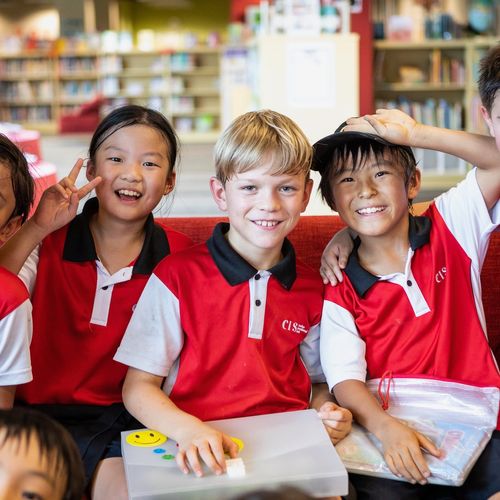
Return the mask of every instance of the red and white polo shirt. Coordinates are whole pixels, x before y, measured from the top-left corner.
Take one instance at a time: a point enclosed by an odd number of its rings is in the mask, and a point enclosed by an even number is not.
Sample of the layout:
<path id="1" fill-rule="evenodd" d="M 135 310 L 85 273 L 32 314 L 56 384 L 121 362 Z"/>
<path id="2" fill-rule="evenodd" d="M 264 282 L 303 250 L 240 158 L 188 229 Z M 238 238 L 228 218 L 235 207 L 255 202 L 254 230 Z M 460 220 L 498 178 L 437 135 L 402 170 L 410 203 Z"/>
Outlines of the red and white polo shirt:
<path id="1" fill-rule="evenodd" d="M 2 289 L 0 296 L 0 386 L 23 384 L 32 380 L 32 374 L 30 358 L 30 344 L 32 336 L 31 305 L 27 289 L 18 277 L 0 266 L 0 281 Z"/>
<path id="2" fill-rule="evenodd" d="M 49 403 L 107 405 L 121 401 L 121 386 L 126 373 L 126 367 L 114 361 L 113 356 L 121 340 L 136 303 L 153 269 L 162 258 L 170 253 L 191 246 L 191 241 L 186 236 L 154 223 L 152 214 L 145 224 L 145 240 L 138 258 L 128 266 L 110 275 L 98 259 L 89 226 L 90 219 L 99 207 L 96 197 L 86 203 L 82 212 L 69 224 L 45 238 L 41 245 L 36 273 L 31 279 L 36 281 L 32 296 L 34 333 L 31 349 L 34 381 L 18 390 L 17 397 L 26 403 L 37 404 Z"/>
<path id="3" fill-rule="evenodd" d="M 346 278 L 339 286 L 326 288 L 321 329 L 321 355 L 322 365 L 330 388 L 347 379 L 364 380 L 381 377 L 389 369 L 393 375 L 425 376 L 451 380 L 471 385 L 500 387 L 500 375 L 488 342 L 481 299 L 480 271 L 486 254 L 490 235 L 500 222 L 499 203 L 488 213 L 473 169 L 459 185 L 437 198 L 423 217 L 410 217 L 410 245 L 405 272 L 375 277 L 360 266 L 355 249 L 350 257 L 346 270 Z"/>
<path id="4" fill-rule="evenodd" d="M 323 287 L 319 274 L 295 259 L 293 247 L 286 239 L 282 251 L 284 258 L 270 270 L 256 270 L 233 250 L 224 236 L 229 224 L 219 224 L 206 244 L 198 245 L 163 260 L 155 270 L 144 290 L 114 360 L 156 375 L 165 377 L 164 390 L 179 408 L 204 420 L 218 419 L 303 409 L 309 405 L 311 382 L 324 382 L 319 360 L 319 324 L 322 305 Z"/>

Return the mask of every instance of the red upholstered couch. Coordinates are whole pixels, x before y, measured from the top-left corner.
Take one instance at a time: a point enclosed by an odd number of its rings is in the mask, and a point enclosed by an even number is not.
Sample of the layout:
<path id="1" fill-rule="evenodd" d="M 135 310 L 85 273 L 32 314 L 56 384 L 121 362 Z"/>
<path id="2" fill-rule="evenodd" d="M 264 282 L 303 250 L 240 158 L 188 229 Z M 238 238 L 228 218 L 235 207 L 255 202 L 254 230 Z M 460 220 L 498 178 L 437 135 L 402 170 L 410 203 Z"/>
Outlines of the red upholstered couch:
<path id="1" fill-rule="evenodd" d="M 297 226 L 290 236 L 298 257 L 313 268 L 319 269 L 320 260 L 323 249 L 333 234 L 344 226 L 342 222 L 338 216 L 302 216 Z M 500 363 L 500 231 L 493 234 L 488 253 L 482 273 L 483 302 L 487 321 L 488 333 L 490 340 L 490 344 L 498 362 Z M 210 235 L 215 224 L 225 218 L 219 217 L 172 217 L 162 221 L 169 226 L 188 235 L 195 242 L 205 241 Z"/>

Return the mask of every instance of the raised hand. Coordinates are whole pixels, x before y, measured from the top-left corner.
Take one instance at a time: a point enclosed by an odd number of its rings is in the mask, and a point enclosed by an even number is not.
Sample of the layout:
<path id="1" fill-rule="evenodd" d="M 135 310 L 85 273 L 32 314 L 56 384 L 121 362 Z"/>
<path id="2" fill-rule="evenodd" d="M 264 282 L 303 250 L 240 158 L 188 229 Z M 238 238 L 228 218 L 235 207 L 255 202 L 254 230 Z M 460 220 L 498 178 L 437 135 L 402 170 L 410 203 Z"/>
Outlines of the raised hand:
<path id="1" fill-rule="evenodd" d="M 415 142 L 413 138 L 417 130 L 423 127 L 407 114 L 397 109 L 377 109 L 375 114 L 361 117 L 348 119 L 343 131 L 353 131 L 373 133 L 387 140 L 396 144 L 413 146 Z"/>
<path id="2" fill-rule="evenodd" d="M 43 194 L 35 212 L 32 217 L 32 223 L 45 235 L 63 226 L 72 220 L 75 216 L 77 212 L 79 201 L 90 192 L 101 182 L 101 178 L 97 177 L 78 189 L 75 184 L 77 178 L 83 165 L 83 161 L 80 157 L 76 162 L 69 174 L 56 184 L 46 189 Z"/>

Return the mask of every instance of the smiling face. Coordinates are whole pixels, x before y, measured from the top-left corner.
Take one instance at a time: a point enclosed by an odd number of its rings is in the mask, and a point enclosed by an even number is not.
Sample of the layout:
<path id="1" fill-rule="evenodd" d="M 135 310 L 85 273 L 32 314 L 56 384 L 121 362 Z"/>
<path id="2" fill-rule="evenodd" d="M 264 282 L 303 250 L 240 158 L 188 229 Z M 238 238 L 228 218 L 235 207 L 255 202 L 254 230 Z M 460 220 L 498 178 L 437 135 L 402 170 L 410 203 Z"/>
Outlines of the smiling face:
<path id="1" fill-rule="evenodd" d="M 126 442 L 132 446 L 145 447 L 152 447 L 157 446 L 166 442 L 167 441 L 167 437 L 159 432 L 154 430 L 147 429 L 143 430 L 135 431 L 126 436 Z"/>
<path id="2" fill-rule="evenodd" d="M 420 184 L 420 173 L 416 171 L 414 178 L 410 180 L 409 187 L 405 185 L 402 168 L 385 157 L 378 160 L 372 154 L 365 162 L 353 171 L 352 166 L 348 164 L 345 169 L 334 177 L 331 183 L 331 187 L 336 210 L 347 225 L 358 233 L 363 241 L 363 237 L 407 236 L 408 226 L 408 200 L 414 198 L 418 192 Z"/>
<path id="3" fill-rule="evenodd" d="M 306 208 L 312 188 L 312 180 L 306 180 L 305 174 L 289 175 L 273 175 L 269 173 L 272 164 L 268 163 L 260 167 L 233 175 L 224 185 L 215 177 L 211 179 L 211 188 L 213 196 L 219 208 L 228 213 L 230 228 L 227 237 L 230 244 L 240 255 L 257 269 L 268 269 L 280 260 L 281 249 L 284 239 L 296 225 L 300 215 Z"/>
<path id="4" fill-rule="evenodd" d="M 0 446 L 0 499 L 6 499 L 63 500 L 67 478 L 54 467 L 54 461 L 45 455 L 41 455 L 37 440 L 33 437 L 27 442 L 25 438 L 18 441 L 14 439 L 9 439 Z"/>
<path id="5" fill-rule="evenodd" d="M 95 164 L 89 162 L 87 169 L 87 178 L 90 180 L 97 176 L 102 176 L 102 181 L 96 188 L 96 194 L 99 200 L 100 212 L 118 220 L 132 221 L 145 219 L 161 200 L 162 196 L 172 190 L 175 180 L 175 175 L 169 162 L 167 144 L 160 132 L 149 126 L 143 125 L 133 125 L 121 128 L 109 136 L 100 146 L 95 155 Z"/>

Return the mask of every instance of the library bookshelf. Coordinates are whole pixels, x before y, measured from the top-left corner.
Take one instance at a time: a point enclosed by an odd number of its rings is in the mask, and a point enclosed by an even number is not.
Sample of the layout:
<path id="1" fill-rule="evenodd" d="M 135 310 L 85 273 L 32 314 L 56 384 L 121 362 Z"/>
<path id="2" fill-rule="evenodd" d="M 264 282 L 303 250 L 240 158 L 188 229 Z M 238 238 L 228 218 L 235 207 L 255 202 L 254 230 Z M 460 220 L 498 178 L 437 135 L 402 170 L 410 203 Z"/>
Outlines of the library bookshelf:
<path id="1" fill-rule="evenodd" d="M 498 39 L 493 37 L 471 37 L 473 38 L 446 40 L 427 40 L 419 42 L 409 42 L 385 40 L 376 41 L 374 45 L 374 91 L 376 108 L 396 107 L 411 115 L 419 122 L 448 128 L 465 130 L 478 133 L 487 133 L 480 111 L 480 102 L 477 91 L 477 79 L 480 60 L 487 50 L 498 43 Z M 443 154 L 416 150 L 420 166 L 425 173 L 424 180 L 431 185 L 446 187 L 454 183 L 469 167 L 463 162 Z"/>
<path id="2" fill-rule="evenodd" d="M 210 141 L 217 137 L 220 126 L 220 98 L 219 94 L 220 52 L 218 48 L 195 47 L 187 49 L 170 51 L 111 53 L 92 51 L 56 54 L 39 52 L 30 52 L 15 54 L 0 54 L 0 120 L 14 122 L 44 132 L 56 132 L 59 117 L 100 95 L 106 97 L 110 107 L 131 103 L 145 105 L 160 111 L 169 118 L 182 137 L 189 141 Z"/>

